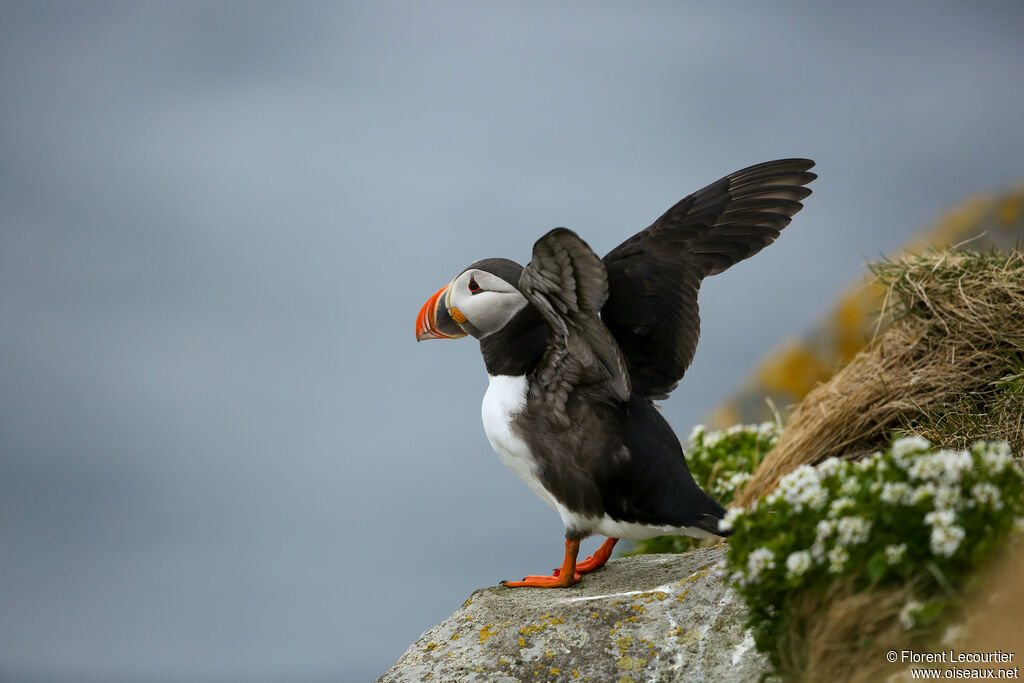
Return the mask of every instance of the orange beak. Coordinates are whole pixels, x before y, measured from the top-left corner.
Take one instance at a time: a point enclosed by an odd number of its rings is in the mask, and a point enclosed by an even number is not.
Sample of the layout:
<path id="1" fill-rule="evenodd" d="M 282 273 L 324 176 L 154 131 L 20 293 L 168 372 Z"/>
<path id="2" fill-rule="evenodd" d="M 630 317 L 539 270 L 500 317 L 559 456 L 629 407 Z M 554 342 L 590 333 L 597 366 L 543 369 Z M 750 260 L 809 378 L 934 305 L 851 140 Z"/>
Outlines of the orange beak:
<path id="1" fill-rule="evenodd" d="M 416 322 L 416 337 L 417 341 L 432 339 L 454 339 L 462 337 L 467 334 L 452 318 L 444 302 L 450 284 L 442 288 L 431 297 L 427 301 L 420 310 Z"/>

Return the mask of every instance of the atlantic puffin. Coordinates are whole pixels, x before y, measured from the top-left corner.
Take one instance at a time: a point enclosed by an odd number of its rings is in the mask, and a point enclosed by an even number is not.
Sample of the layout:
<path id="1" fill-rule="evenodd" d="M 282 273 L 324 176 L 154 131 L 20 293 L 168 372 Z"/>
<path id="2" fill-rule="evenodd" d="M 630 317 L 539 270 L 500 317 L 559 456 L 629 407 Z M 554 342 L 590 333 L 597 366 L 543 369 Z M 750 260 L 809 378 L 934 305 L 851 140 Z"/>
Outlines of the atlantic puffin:
<path id="1" fill-rule="evenodd" d="M 522 581 L 502 581 L 506 587 L 567 587 L 606 563 L 618 538 L 643 539 L 665 534 L 709 537 L 726 535 L 718 529 L 725 508 L 698 487 L 689 472 L 680 442 L 653 402 L 668 397 L 692 361 L 699 334 L 698 291 L 703 279 L 757 253 L 776 239 L 812 191 L 805 186 L 816 178 L 811 159 L 782 159 L 751 166 L 724 177 L 678 202 L 647 228 L 626 240 L 602 259 L 571 229 L 555 228 L 536 241 L 527 267 L 500 257 L 474 262 L 425 302 L 416 320 L 416 340 L 460 338 L 468 334 L 478 339 L 489 381 L 481 408 L 486 436 L 502 462 L 559 514 L 565 527 L 564 564 L 551 575 L 526 576 Z M 609 537 L 591 557 L 576 562 L 581 539 L 597 534 Z"/>

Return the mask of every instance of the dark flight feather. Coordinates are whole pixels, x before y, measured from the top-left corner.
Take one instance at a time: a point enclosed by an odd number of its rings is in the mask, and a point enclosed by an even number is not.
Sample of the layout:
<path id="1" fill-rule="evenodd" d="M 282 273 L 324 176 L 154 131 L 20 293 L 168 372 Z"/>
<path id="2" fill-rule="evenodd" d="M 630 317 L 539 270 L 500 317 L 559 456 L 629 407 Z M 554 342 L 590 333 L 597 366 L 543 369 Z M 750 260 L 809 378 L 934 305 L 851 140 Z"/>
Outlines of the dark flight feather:
<path id="1" fill-rule="evenodd" d="M 576 234 L 566 228 L 556 228 L 542 237 L 535 243 L 531 262 L 524 268 L 517 287 L 539 311 L 550 331 L 548 348 L 534 372 L 537 390 L 546 397 L 555 413 L 567 419 L 566 404 L 570 396 L 578 386 L 583 385 L 596 392 L 604 391 L 621 401 L 628 401 L 630 394 L 629 377 L 625 361 L 615 341 L 598 314 L 608 297 L 608 284 L 603 263 Z"/>
<path id="2" fill-rule="evenodd" d="M 805 159 L 785 159 L 755 165 L 726 176 L 676 203 L 650 226 L 623 242 L 604 257 L 609 296 L 601 309 L 601 317 L 618 344 L 627 365 L 633 392 L 649 399 L 665 399 L 676 386 L 693 359 L 699 335 L 698 291 L 703 278 L 716 274 L 753 255 L 775 240 L 802 206 L 801 201 L 812 192 L 805 186 L 817 177 L 808 171 L 815 163 Z"/>

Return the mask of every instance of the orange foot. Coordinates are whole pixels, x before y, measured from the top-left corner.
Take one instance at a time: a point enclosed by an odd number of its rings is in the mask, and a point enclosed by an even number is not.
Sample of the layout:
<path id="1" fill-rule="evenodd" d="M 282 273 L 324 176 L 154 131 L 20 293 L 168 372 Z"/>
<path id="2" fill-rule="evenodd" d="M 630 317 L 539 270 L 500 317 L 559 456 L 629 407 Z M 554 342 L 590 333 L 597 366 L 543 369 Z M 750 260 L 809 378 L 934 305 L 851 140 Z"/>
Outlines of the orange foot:
<path id="1" fill-rule="evenodd" d="M 583 574 L 591 572 L 602 567 L 610 558 L 614 547 L 617 542 L 618 538 L 607 538 L 603 544 L 599 547 L 595 553 L 584 560 L 576 564 L 575 571 L 578 574 Z M 554 569 L 553 577 L 557 577 L 561 574 L 561 569 Z"/>
<path id="2" fill-rule="evenodd" d="M 572 581 L 563 581 L 560 576 L 536 575 L 525 576 L 522 581 L 502 581 L 501 585 L 508 587 L 544 587 L 548 588 L 567 587 L 580 581 L 581 577 L 580 573 L 574 572 Z"/>
<path id="3" fill-rule="evenodd" d="M 502 581 L 501 584 L 507 587 L 543 587 L 547 588 L 568 587 L 578 582 L 582 575 L 576 571 L 576 559 L 579 548 L 579 541 L 569 540 L 565 541 L 565 555 L 562 568 L 552 576 L 545 576 L 533 575 L 525 577 L 522 581 Z"/>

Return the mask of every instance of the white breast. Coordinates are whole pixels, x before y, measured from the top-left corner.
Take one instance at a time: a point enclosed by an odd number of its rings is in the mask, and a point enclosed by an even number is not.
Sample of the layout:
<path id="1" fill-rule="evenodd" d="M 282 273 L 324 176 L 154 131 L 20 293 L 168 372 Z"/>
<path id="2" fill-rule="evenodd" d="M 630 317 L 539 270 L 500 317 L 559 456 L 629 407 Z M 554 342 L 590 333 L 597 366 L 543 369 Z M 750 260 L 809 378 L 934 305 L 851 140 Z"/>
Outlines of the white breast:
<path id="1" fill-rule="evenodd" d="M 664 526 L 652 526 L 614 520 L 605 515 L 601 518 L 589 518 L 570 512 L 553 497 L 541 484 L 536 474 L 536 463 L 527 444 L 512 428 L 513 419 L 524 409 L 527 399 L 527 380 L 525 376 L 489 376 L 489 385 L 483 400 L 481 414 L 486 435 L 492 447 L 506 466 L 522 480 L 543 500 L 558 512 L 566 528 L 583 529 L 610 537 L 633 539 L 643 539 L 665 534 L 678 534 L 699 537 L 710 537 L 708 533 L 696 528 Z"/>
<path id="2" fill-rule="evenodd" d="M 506 466 L 522 480 L 543 500 L 561 514 L 565 510 L 541 484 L 536 475 L 536 463 L 527 444 L 512 430 L 513 418 L 522 411 L 526 404 L 527 394 L 527 376 L 489 375 L 489 385 L 483 400 L 481 413 L 485 432 L 492 447 Z"/>

